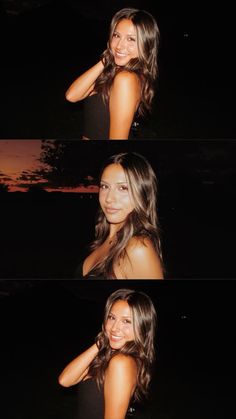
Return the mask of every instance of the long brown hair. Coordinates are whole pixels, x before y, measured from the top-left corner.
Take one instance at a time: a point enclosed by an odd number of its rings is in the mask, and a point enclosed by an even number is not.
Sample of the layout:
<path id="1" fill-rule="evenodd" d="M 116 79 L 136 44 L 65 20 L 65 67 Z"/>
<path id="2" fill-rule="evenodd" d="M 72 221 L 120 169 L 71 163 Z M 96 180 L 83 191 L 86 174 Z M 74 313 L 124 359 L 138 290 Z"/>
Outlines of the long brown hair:
<path id="1" fill-rule="evenodd" d="M 121 229 L 116 234 L 116 239 L 110 247 L 110 250 L 106 257 L 93 268 L 89 273 L 89 275 L 99 276 L 103 275 L 107 279 L 115 279 L 114 268 L 114 263 L 119 262 L 126 257 L 126 248 L 131 237 L 148 238 L 151 240 L 160 259 L 162 262 L 162 256 L 160 240 L 160 231 L 157 214 L 157 181 L 155 173 L 146 158 L 139 154 L 134 152 L 126 152 L 111 156 L 104 165 L 100 177 L 100 181 L 103 172 L 106 167 L 111 164 L 120 164 L 124 170 L 128 185 L 128 189 L 135 206 L 133 210 L 127 217 Z M 109 225 L 101 208 L 99 208 L 97 216 L 97 222 L 95 228 L 95 239 L 91 246 L 91 250 L 98 248 L 105 240 L 109 233 Z"/>
<path id="2" fill-rule="evenodd" d="M 110 93 L 110 88 L 117 73 L 123 70 L 134 72 L 138 75 L 141 85 L 141 97 L 139 106 L 137 112 L 138 115 L 143 115 L 146 111 L 150 111 L 152 102 L 154 95 L 154 87 L 158 72 L 157 59 L 160 35 L 158 26 L 153 16 L 145 10 L 140 10 L 132 8 L 124 8 L 117 12 L 112 19 L 110 27 L 108 47 L 103 53 L 101 57 L 104 65 L 104 69 L 100 76 L 96 80 L 94 89 L 97 93 L 101 93 L 104 101 L 108 102 Z M 110 47 L 112 38 L 117 25 L 122 19 L 127 19 L 131 20 L 137 32 L 137 40 L 139 56 L 130 60 L 125 66 L 120 67 L 115 64 L 114 57 Z"/>
<path id="3" fill-rule="evenodd" d="M 96 339 L 96 343 L 99 349 L 98 354 L 89 367 L 88 375 L 96 380 L 99 386 L 103 385 L 105 376 L 105 372 L 112 357 L 120 353 L 131 356 L 135 359 L 137 367 L 137 382 L 134 394 L 134 399 L 139 400 L 148 394 L 148 388 L 151 380 L 152 368 L 155 358 L 155 347 L 154 343 L 157 321 L 157 317 L 155 308 L 149 296 L 142 292 L 129 289 L 118 289 L 109 296 L 106 303 L 102 328 Z M 110 347 L 108 338 L 105 329 L 106 322 L 112 307 L 115 302 L 121 300 L 126 301 L 131 309 L 133 328 L 134 326 L 134 340 L 125 344 L 121 349 L 115 350 Z"/>

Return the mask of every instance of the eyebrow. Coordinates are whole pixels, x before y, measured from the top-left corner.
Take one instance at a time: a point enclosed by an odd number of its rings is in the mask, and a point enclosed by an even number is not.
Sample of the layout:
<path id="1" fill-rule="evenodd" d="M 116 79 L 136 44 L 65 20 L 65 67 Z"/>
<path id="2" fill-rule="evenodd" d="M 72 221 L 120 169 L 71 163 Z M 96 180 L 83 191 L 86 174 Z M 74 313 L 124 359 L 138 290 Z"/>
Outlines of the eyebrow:
<path id="1" fill-rule="evenodd" d="M 131 319 L 131 316 L 127 315 L 128 316 L 120 316 L 123 318 L 127 318 Z M 111 314 L 115 316 L 115 314 L 111 311 L 108 313 Z"/>
<path id="2" fill-rule="evenodd" d="M 128 184 L 128 182 L 126 181 L 118 181 L 120 182 L 115 182 L 115 184 Z M 110 183 L 102 179 L 101 179 L 100 183 L 101 182 L 105 183 L 109 185 Z"/>
<path id="3" fill-rule="evenodd" d="M 134 33 L 128 33 L 127 36 L 137 37 L 136 36 L 136 34 Z M 122 33 L 120 32 L 119 31 L 115 29 L 113 33 L 116 33 L 120 35 Z"/>

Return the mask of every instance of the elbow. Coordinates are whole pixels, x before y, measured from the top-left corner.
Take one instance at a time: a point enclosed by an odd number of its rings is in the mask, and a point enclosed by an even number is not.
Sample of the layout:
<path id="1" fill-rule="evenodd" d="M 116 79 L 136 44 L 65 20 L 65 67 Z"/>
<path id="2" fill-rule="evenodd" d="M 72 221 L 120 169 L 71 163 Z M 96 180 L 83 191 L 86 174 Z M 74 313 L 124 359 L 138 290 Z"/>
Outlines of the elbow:
<path id="1" fill-rule="evenodd" d="M 63 387 L 70 387 L 70 385 L 65 379 L 63 375 L 61 374 L 58 378 L 58 383 Z"/>
<path id="2" fill-rule="evenodd" d="M 75 103 L 77 101 L 73 94 L 71 93 L 70 89 L 68 89 L 65 94 L 65 96 L 66 100 L 72 103 Z"/>

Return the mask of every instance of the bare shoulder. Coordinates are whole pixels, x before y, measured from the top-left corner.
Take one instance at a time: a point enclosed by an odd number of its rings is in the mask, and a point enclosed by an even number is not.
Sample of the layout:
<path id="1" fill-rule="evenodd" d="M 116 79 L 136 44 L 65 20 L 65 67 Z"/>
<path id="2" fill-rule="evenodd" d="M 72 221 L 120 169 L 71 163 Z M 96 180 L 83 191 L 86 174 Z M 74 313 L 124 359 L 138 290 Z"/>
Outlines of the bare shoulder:
<path id="1" fill-rule="evenodd" d="M 131 373 L 136 372 L 137 368 L 136 362 L 135 360 L 132 356 L 126 355 L 120 353 L 112 357 L 109 363 L 108 368 L 111 371 L 119 371 L 123 373 L 124 371 L 128 373 L 131 372 Z"/>
<path id="2" fill-rule="evenodd" d="M 152 242 L 148 237 L 136 236 L 130 239 L 128 244 L 126 248 L 126 250 L 130 256 L 134 257 L 144 257 L 146 258 L 149 254 L 156 253 L 154 246 Z"/>
<path id="3" fill-rule="evenodd" d="M 116 384 L 124 382 L 129 383 L 129 385 L 133 386 L 136 382 L 137 370 L 137 366 L 136 362 L 134 358 L 128 355 L 120 354 L 113 356 L 108 365 L 108 367 L 106 371 L 106 379 L 110 381 L 115 381 Z"/>
<path id="4" fill-rule="evenodd" d="M 114 79 L 115 80 L 121 82 L 132 82 L 132 81 L 136 82 L 140 82 L 139 76 L 135 73 L 136 72 L 126 70 L 122 70 L 117 73 Z"/>
<path id="5" fill-rule="evenodd" d="M 125 88 L 134 88 L 136 89 L 140 87 L 140 80 L 137 74 L 133 72 L 125 70 L 119 72 L 117 72 L 119 73 L 115 76 L 113 84 L 114 87 Z"/>
<path id="6" fill-rule="evenodd" d="M 106 370 L 104 384 L 105 412 L 104 419 L 124 419 L 129 405 L 130 400 L 135 390 L 137 383 L 137 370 L 136 363 L 135 359 L 128 355 L 121 354 L 117 354 L 111 359 Z"/>
<path id="7" fill-rule="evenodd" d="M 139 78 L 134 72 L 130 72 L 125 70 L 121 70 L 115 77 L 112 84 L 110 91 L 109 105 L 110 115 L 110 124 L 109 139 L 128 139 L 130 130 L 135 113 L 137 110 L 140 102 L 141 94 L 141 88 Z"/>
<path id="8" fill-rule="evenodd" d="M 126 252 L 127 256 L 124 268 L 126 275 L 128 279 L 163 279 L 163 274 L 162 265 L 158 254 L 150 238 L 144 237 L 134 237 L 130 239 L 130 240 L 126 248 Z"/>

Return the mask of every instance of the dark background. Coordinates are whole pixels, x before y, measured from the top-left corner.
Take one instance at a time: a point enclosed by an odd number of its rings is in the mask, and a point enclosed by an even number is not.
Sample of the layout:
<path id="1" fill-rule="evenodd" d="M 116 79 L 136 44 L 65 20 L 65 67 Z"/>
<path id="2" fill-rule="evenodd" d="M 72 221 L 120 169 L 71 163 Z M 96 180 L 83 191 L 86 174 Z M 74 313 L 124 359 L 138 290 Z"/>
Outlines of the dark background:
<path id="1" fill-rule="evenodd" d="M 147 148 L 146 142 L 102 141 L 87 142 L 79 141 L 61 141 L 66 147 L 64 155 L 58 162 L 48 181 L 60 186 L 76 186 L 88 175 L 96 178 L 107 157 L 123 151 L 135 151 L 146 157 L 152 166 L 157 176 L 159 184 L 158 211 L 161 228 L 163 251 L 167 279 L 202 279 L 235 278 L 235 204 L 236 178 L 235 173 L 236 141 L 217 140 L 185 141 L 164 140 L 150 142 Z M 72 278 L 78 263 L 82 261 L 89 252 L 88 245 L 94 238 L 95 217 L 98 206 L 98 194 L 60 193 L 48 193 L 38 187 L 31 187 L 28 193 L 0 193 L 1 203 L 2 224 L 1 231 L 2 253 L 0 272 L 0 278 Z M 51 164 L 56 163 L 53 158 Z"/>
<path id="2" fill-rule="evenodd" d="M 0 280 L 1 344 L 0 350 L 1 376 L 0 386 L 1 396 L 1 414 L 3 418 L 16 419 L 71 419 L 76 418 L 76 388 L 63 389 L 57 382 L 57 377 L 68 362 L 92 343 L 101 326 L 105 301 L 112 291 L 124 287 L 139 290 L 147 293 L 152 299 L 158 312 L 157 347 L 157 359 L 149 401 L 144 415 L 144 419 L 199 419 L 233 419 L 235 415 L 235 326 L 234 281 L 176 281 L 172 282 L 130 281 L 100 281 L 96 282 L 60 281 L 4 281 Z"/>
<path id="3" fill-rule="evenodd" d="M 190 4 L 187 0 L 179 1 L 122 1 L 68 0 L 48 0 L 14 1 L 2 0 L 0 13 L 1 33 L 1 93 L 0 97 L 1 119 L 0 138 L 81 138 L 81 127 L 82 109 L 80 103 L 70 104 L 65 101 L 64 94 L 69 85 L 79 74 L 98 61 L 100 55 L 106 46 L 110 21 L 114 13 L 125 6 L 143 8 L 154 14 L 160 28 L 161 38 L 159 57 L 159 78 L 152 114 L 144 120 L 136 138 L 156 139 L 161 138 L 235 138 L 234 97 L 233 89 L 234 73 L 231 56 L 233 58 L 231 12 L 228 6 L 201 0 Z"/>

